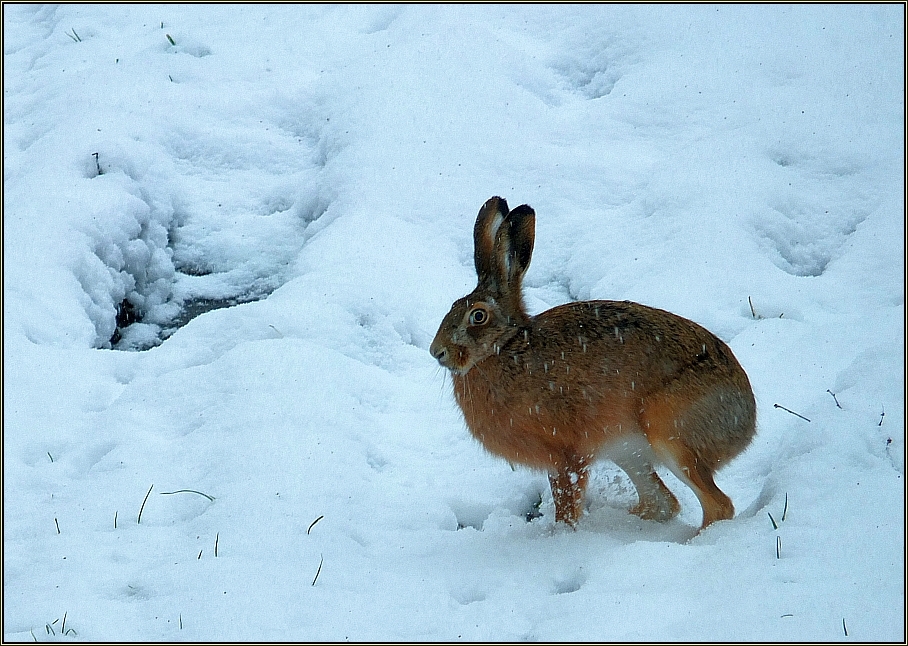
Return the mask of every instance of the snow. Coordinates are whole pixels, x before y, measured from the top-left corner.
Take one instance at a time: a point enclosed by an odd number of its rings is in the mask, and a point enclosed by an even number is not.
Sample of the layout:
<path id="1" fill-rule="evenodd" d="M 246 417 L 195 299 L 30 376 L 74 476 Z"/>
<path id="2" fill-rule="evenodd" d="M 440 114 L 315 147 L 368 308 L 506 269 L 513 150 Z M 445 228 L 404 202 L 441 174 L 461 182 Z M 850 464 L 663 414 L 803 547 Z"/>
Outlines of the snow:
<path id="1" fill-rule="evenodd" d="M 288 640 L 904 641 L 905 637 L 904 5 L 341 6 L 131 5 L 4 5 L 4 531 L 4 640 L 163 641 Z M 609 462 L 597 466 L 578 530 L 555 526 L 546 476 L 493 459 L 469 435 L 429 345 L 451 302 L 473 288 L 472 225 L 480 205 L 494 194 L 537 211 L 536 250 L 525 282 L 527 304 L 534 313 L 577 298 L 629 299 L 676 312 L 705 325 L 729 344 L 750 376 L 758 402 L 758 434 L 752 446 L 718 475 L 738 514 L 696 535 L 701 513 L 692 491 L 663 471 L 683 510 L 669 523 L 646 522 L 628 513 L 636 498 L 628 479 Z M 124 299 L 140 317 L 111 345 Z"/>

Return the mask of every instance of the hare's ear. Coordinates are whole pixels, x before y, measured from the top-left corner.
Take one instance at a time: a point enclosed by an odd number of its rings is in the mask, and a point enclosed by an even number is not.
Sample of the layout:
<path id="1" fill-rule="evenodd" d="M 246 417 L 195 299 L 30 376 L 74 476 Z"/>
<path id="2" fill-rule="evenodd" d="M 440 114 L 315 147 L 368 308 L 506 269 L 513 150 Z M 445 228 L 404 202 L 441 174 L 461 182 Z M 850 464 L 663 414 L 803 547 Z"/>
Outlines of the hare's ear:
<path id="1" fill-rule="evenodd" d="M 507 283 L 519 288 L 519 281 L 528 268 L 531 260 L 535 237 L 535 211 L 528 205 L 524 204 L 513 209 L 507 216 L 507 239 L 501 234 L 499 256 Z"/>
<path id="2" fill-rule="evenodd" d="M 532 208 L 527 205 L 522 205 L 509 212 L 506 201 L 499 197 L 493 197 L 486 202 L 480 211 L 474 227 L 474 258 L 479 285 L 500 296 L 510 294 L 517 298 L 520 303 L 522 278 L 528 267 L 531 259 L 535 235 L 535 214 Z"/>
<path id="3" fill-rule="evenodd" d="M 499 233 L 508 214 L 507 202 L 503 198 L 495 196 L 489 199 L 480 210 L 474 226 L 474 261 L 479 284 L 491 286 L 497 289 L 502 286 L 496 247 Z"/>

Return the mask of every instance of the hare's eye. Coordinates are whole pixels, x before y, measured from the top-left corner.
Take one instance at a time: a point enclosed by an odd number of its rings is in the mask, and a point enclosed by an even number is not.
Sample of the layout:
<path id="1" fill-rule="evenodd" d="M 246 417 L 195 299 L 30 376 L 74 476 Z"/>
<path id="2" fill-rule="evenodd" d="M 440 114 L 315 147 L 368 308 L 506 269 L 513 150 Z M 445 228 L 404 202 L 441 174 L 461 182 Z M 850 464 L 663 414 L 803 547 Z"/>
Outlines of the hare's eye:
<path id="1" fill-rule="evenodd" d="M 482 308 L 474 308 L 470 313 L 469 317 L 469 321 L 471 325 L 483 325 L 487 323 L 489 318 L 488 312 Z"/>

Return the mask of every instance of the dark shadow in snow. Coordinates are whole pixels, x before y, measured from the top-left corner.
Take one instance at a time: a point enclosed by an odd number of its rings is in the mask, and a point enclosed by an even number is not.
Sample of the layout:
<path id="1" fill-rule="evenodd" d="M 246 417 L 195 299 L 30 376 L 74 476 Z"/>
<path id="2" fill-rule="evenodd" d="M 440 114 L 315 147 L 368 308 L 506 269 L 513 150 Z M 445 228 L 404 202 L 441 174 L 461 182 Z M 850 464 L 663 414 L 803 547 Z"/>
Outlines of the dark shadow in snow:
<path id="1" fill-rule="evenodd" d="M 538 518 L 540 518 L 544 515 L 540 509 L 543 501 L 541 491 L 537 492 L 536 496 L 531 505 L 527 508 L 523 514 L 525 519 L 528 523 Z"/>

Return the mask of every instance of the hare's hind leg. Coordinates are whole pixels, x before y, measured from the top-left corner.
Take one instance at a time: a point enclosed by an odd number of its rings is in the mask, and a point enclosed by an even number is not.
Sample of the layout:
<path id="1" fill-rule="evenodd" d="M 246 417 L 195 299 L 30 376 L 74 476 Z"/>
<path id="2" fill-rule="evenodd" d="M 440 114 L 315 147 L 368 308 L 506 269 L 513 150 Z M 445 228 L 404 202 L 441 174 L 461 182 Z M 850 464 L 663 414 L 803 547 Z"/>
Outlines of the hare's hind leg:
<path id="1" fill-rule="evenodd" d="M 726 520 L 734 517 L 734 508 L 731 500 L 715 483 L 713 478 L 714 468 L 687 446 L 678 438 L 672 438 L 668 441 L 654 436 L 650 441 L 654 451 L 658 457 L 677 477 L 694 491 L 701 505 L 703 513 L 701 529 L 718 520 Z"/>
<path id="2" fill-rule="evenodd" d="M 637 490 L 638 496 L 638 503 L 630 509 L 630 512 L 646 520 L 667 521 L 679 513 L 680 506 L 676 498 L 656 473 L 651 459 L 652 451 L 649 444 L 643 436 L 634 435 L 625 437 L 611 446 L 605 456 L 610 459 L 628 475 Z"/>
<path id="3" fill-rule="evenodd" d="M 648 440 L 658 460 L 666 465 L 674 474 L 695 492 L 703 511 L 701 529 L 716 521 L 734 518 L 734 508 L 731 499 L 714 483 L 714 472 L 721 463 L 722 455 L 726 461 L 741 451 L 752 433 L 747 434 L 747 424 L 753 422 L 742 415 L 740 421 L 736 418 L 737 426 L 725 422 L 722 417 L 708 414 L 710 409 L 724 411 L 714 403 L 722 401 L 722 393 L 715 393 L 699 398 L 684 394 L 666 394 L 648 401 L 641 421 Z M 738 435 L 745 439 L 739 440 Z"/>
<path id="4" fill-rule="evenodd" d="M 663 457 L 665 464 L 671 469 L 673 473 L 693 490 L 701 505 L 703 512 L 701 530 L 717 520 L 727 520 L 734 517 L 734 507 L 730 498 L 715 484 L 713 476 L 714 472 L 712 468 L 703 461 L 698 459 L 694 452 L 680 446 L 674 446 L 671 451 L 664 451 Z"/>

